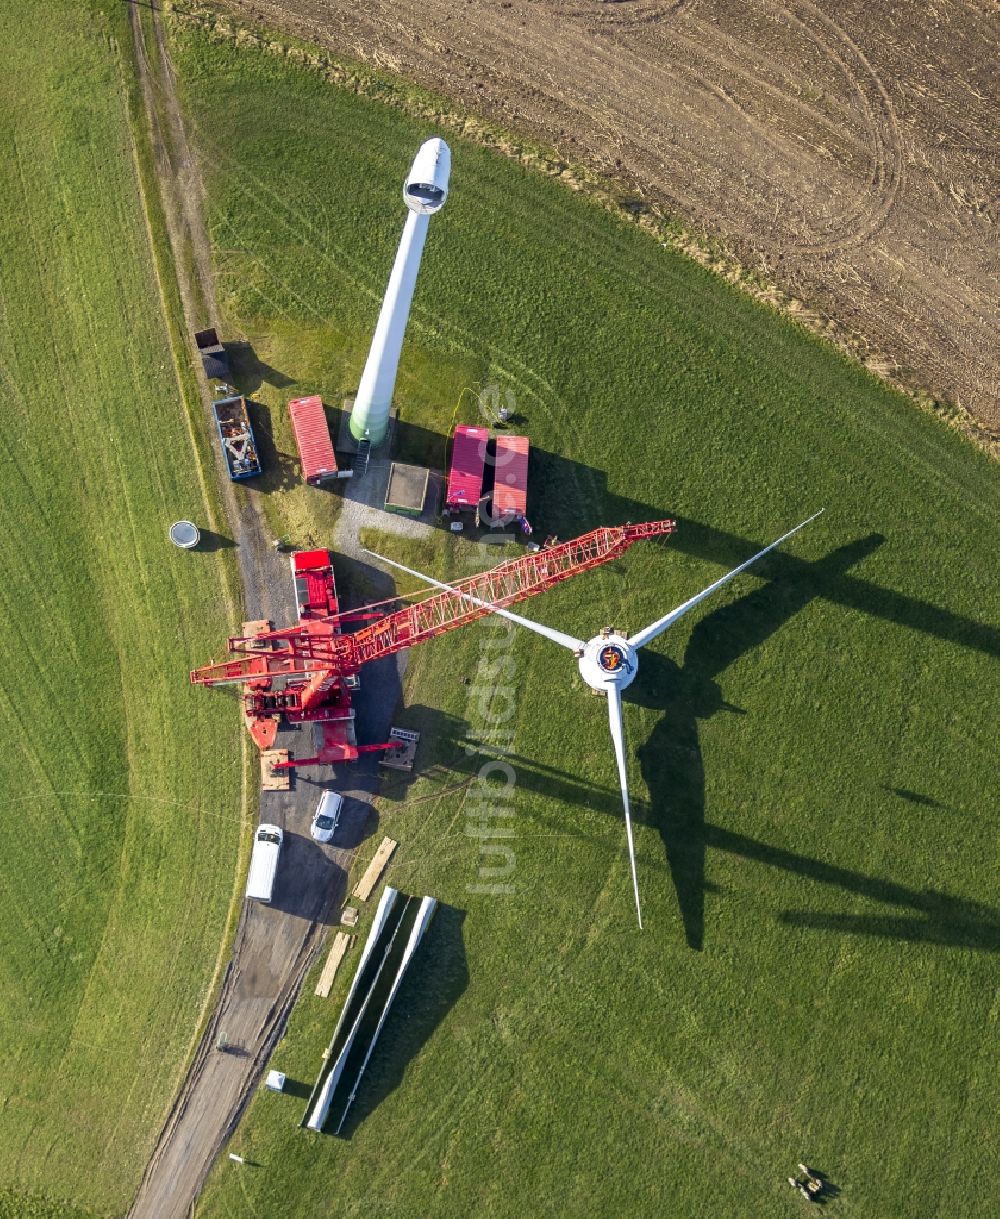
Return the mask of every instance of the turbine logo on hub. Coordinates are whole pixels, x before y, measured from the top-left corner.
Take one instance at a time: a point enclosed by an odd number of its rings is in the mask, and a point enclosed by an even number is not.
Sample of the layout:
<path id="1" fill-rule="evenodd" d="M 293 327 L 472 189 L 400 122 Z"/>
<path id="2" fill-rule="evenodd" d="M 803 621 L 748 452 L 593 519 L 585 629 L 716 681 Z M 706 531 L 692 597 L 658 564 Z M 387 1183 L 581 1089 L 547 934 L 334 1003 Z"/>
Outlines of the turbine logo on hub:
<path id="1" fill-rule="evenodd" d="M 615 674 L 630 669 L 624 649 L 615 644 L 608 644 L 599 651 L 598 662 L 603 671 L 610 674 Z"/>

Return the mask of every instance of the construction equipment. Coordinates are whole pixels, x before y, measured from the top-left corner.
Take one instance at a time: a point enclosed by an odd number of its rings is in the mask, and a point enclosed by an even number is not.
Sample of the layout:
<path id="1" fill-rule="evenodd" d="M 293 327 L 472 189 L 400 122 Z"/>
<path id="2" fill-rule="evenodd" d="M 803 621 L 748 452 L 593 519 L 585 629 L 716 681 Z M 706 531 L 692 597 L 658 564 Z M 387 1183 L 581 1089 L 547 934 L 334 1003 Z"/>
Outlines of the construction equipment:
<path id="1" fill-rule="evenodd" d="M 281 768 L 355 760 L 360 753 L 395 747 L 395 742 L 358 746 L 354 737 L 351 692 L 358 687 L 360 669 L 371 661 L 388 656 L 534 596 L 566 580 L 623 555 L 635 541 L 671 534 L 677 522 L 665 520 L 595 529 L 573 540 L 520 556 L 345 634 L 345 624 L 372 618 L 367 609 L 354 614 L 339 612 L 330 557 L 327 551 L 303 552 L 292 557 L 300 621 L 292 627 L 229 638 L 228 645 L 235 658 L 192 671 L 191 682 L 208 686 L 243 685 L 244 714 L 252 738 L 262 750 L 273 747 L 280 722 L 321 724 L 323 740 L 316 756 L 280 763 Z"/>

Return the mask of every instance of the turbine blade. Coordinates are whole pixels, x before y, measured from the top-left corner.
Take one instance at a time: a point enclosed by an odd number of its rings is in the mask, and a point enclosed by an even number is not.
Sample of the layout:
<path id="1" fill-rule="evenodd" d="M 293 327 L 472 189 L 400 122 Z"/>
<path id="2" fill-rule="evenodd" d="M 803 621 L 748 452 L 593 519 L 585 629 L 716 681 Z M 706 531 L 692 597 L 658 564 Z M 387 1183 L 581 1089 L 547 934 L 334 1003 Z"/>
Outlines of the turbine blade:
<path id="1" fill-rule="evenodd" d="M 701 592 L 692 597 L 660 619 L 645 628 L 629 639 L 629 643 L 635 648 L 640 648 L 657 637 L 687 612 L 768 553 L 780 545 L 818 517 L 825 509 L 821 510 L 789 531 L 765 548 L 717 580 Z"/>
<path id="2" fill-rule="evenodd" d="M 639 928 L 642 929 L 642 920 L 631 819 L 627 778 L 621 694 L 617 686 L 611 686 L 608 691 L 609 720 L 619 773 L 632 878 Z"/>
<path id="3" fill-rule="evenodd" d="M 566 648 L 575 652 L 584 647 L 584 642 L 555 629 L 543 625 L 482 600 L 395 561 L 363 548 L 363 553 L 370 555 L 386 565 L 407 573 L 440 590 L 453 592 L 456 596 L 492 613 L 507 619 Z"/>

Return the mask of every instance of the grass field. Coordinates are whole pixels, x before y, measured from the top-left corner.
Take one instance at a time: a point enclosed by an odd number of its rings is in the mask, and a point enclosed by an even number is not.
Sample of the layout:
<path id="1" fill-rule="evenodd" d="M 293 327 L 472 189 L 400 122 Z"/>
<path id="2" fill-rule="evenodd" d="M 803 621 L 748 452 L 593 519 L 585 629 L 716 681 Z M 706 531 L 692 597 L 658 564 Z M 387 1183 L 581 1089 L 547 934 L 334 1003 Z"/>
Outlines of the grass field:
<path id="1" fill-rule="evenodd" d="M 570 660 L 541 641 L 481 624 L 417 650 L 409 659 L 406 720 L 427 730 L 421 777 L 379 802 L 379 827 L 400 840 L 391 883 L 446 902 L 377 1053 L 348 1142 L 298 1131 L 301 1100 L 261 1093 L 232 1144 L 258 1167 L 217 1164 L 199 1215 L 795 1215 L 803 1204 L 784 1181 L 804 1157 L 840 1187 L 830 1213 L 868 1217 L 977 1214 L 999 1152 L 994 1101 L 1000 912 L 994 808 L 1000 602 L 995 561 L 996 465 L 815 340 L 571 193 L 484 150 L 453 141 L 452 196 L 430 232 L 399 384 L 404 455 L 440 452 L 463 385 L 492 382 L 512 391 L 534 447 L 530 512 L 538 531 L 568 537 L 601 523 L 677 515 L 679 533 L 531 603 L 528 613 L 576 632 L 645 624 L 820 506 L 828 513 L 788 547 L 653 645 L 626 710 L 646 931 L 636 930 L 605 705 L 583 690 Z M 434 129 L 351 96 L 276 57 L 173 26 L 176 61 L 205 165 L 223 306 L 252 344 L 279 451 L 289 452 L 283 401 L 311 389 L 333 401 L 356 384 L 403 218 L 399 185 L 414 149 Z M 348 983 L 343 975 L 330 1002 L 304 995 L 272 1063 L 301 1085 L 312 1083 Z M 292 488 L 292 459 L 285 504 L 273 504 L 302 541 L 328 539 L 336 499 Z M 436 571 L 455 578 L 484 558 L 441 533 Z M 505 773 L 464 742 L 489 734 L 507 748 L 514 786 L 504 794 Z M 427 562 L 427 545 L 397 546 Z"/>
<path id="2" fill-rule="evenodd" d="M 0 1009 L 5 1067 L 0 1088 L 0 1216 L 124 1214 L 182 1075 L 225 929 L 241 826 L 240 749 L 233 709 L 198 696 L 186 686 L 186 670 L 214 647 L 235 594 L 235 568 L 223 549 L 183 555 L 167 543 L 166 528 L 179 515 L 210 523 L 151 258 L 129 126 L 128 30 L 123 6 L 55 2 L 0 14 L 5 69 L 0 87 L 0 266 L 0 447 L 4 476 L 0 502 L 0 648 L 2 652 L 0 788 L 2 931 Z"/>

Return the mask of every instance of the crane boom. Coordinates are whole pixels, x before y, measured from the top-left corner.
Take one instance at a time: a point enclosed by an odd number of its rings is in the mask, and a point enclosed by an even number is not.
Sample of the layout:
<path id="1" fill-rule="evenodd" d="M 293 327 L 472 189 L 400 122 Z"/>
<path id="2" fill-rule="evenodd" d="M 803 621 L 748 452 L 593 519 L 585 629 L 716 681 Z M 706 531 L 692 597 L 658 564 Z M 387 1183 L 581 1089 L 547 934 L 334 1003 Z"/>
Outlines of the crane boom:
<path id="1" fill-rule="evenodd" d="M 248 637 L 230 637 L 229 650 L 243 654 L 237 659 L 203 667 L 191 672 L 192 683 L 212 686 L 276 676 L 315 674 L 318 668 L 332 668 L 350 674 L 365 664 L 486 616 L 491 611 L 456 594 L 464 594 L 504 609 L 576 575 L 620 556 L 637 540 L 673 533 L 676 522 L 668 520 L 597 529 L 570 541 L 519 557 L 452 585 L 453 591 L 438 593 L 387 616 L 351 634 L 339 634 L 337 616 L 300 623 L 293 627 Z"/>
<path id="2" fill-rule="evenodd" d="M 491 607 L 506 608 L 623 554 L 636 541 L 672 533 L 677 525 L 673 519 L 596 529 L 575 539 L 523 555 L 459 582 L 448 589 L 390 614 L 350 634 L 341 633 L 339 615 L 306 619 L 296 626 L 252 636 L 229 638 L 229 650 L 237 655 L 232 659 L 193 670 L 191 683 L 206 685 L 245 684 L 248 688 L 245 701 L 248 717 L 288 714 L 295 718 L 313 718 L 333 685 L 375 659 L 392 654 L 489 615 Z M 279 679 L 291 679 L 285 689 L 275 693 L 272 683 Z"/>
<path id="3" fill-rule="evenodd" d="M 441 592 L 366 627 L 349 637 L 356 642 L 359 665 L 403 649 L 489 615 L 490 610 L 466 598 L 470 597 L 498 608 L 505 608 L 546 590 L 582 572 L 622 555 L 636 540 L 671 533 L 676 526 L 672 520 L 594 530 L 571 541 L 524 555 L 453 585 L 454 592 Z"/>

